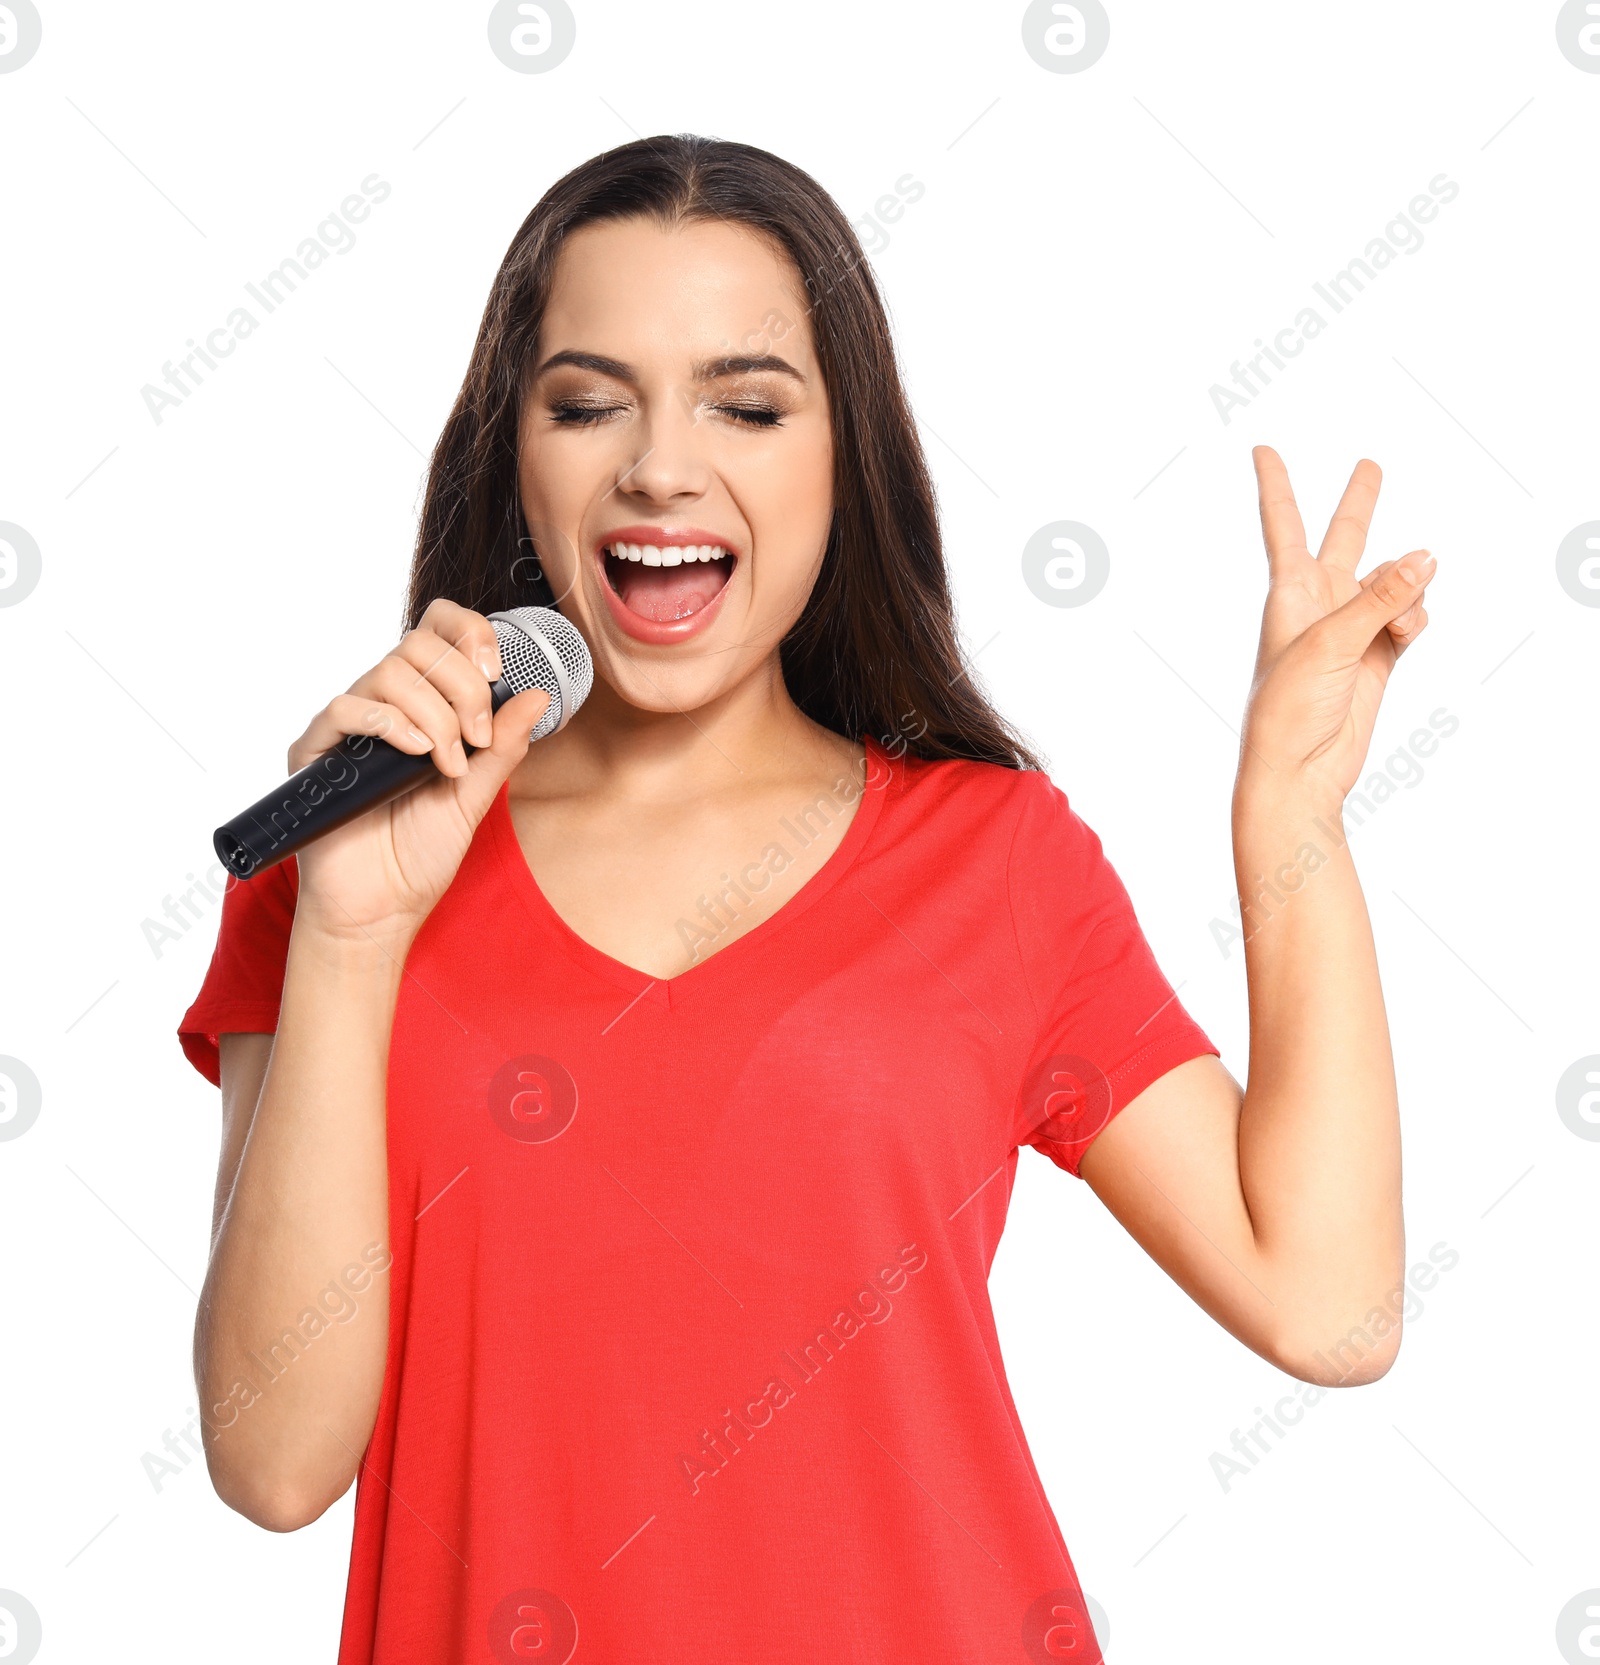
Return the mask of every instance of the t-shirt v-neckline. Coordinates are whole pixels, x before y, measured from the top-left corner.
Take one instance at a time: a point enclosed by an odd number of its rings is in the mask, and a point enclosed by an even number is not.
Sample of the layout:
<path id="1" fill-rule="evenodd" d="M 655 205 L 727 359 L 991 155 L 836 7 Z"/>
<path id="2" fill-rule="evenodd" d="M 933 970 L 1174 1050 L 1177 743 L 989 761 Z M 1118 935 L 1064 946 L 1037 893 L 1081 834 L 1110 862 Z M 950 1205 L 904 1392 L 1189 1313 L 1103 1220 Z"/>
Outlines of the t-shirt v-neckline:
<path id="1" fill-rule="evenodd" d="M 677 993 L 696 987 L 715 969 L 730 959 L 741 963 L 766 940 L 801 916 L 836 885 L 856 859 L 872 830 L 893 772 L 893 763 L 871 735 L 864 737 L 865 773 L 861 794 L 843 838 L 819 869 L 781 906 L 731 942 L 670 978 L 657 978 L 602 951 L 573 929 L 551 904 L 535 878 L 521 847 L 509 806 L 509 782 L 503 783 L 486 817 L 489 832 L 511 885 L 535 920 L 553 934 L 568 953 L 590 971 L 638 997 L 651 996 L 669 1006 Z"/>

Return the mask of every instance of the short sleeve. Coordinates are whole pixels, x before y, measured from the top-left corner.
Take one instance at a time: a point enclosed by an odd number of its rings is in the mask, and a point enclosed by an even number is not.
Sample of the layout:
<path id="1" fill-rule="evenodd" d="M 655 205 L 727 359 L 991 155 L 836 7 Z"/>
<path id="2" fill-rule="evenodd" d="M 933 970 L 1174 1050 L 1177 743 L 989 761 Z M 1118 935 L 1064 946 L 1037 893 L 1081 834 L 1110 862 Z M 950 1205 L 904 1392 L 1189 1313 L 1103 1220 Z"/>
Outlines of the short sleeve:
<path id="1" fill-rule="evenodd" d="M 1095 835 L 1046 774 L 1027 775 L 1008 860 L 1008 886 L 1017 944 L 1038 1024 L 1017 1104 L 1016 1143 L 1030 1145 L 1076 1176 L 1083 1153 L 1111 1119 L 1149 1085 L 1182 1061 L 1219 1050 L 1180 1002 L 1155 960 L 1125 888 Z"/>
<path id="2" fill-rule="evenodd" d="M 217 941 L 204 982 L 178 1027 L 178 1039 L 191 1064 L 212 1083 L 220 1085 L 219 1036 L 224 1033 L 271 1033 L 276 1031 L 290 935 L 296 907 L 298 872 L 293 856 L 245 881 L 230 878 L 225 890 Z"/>

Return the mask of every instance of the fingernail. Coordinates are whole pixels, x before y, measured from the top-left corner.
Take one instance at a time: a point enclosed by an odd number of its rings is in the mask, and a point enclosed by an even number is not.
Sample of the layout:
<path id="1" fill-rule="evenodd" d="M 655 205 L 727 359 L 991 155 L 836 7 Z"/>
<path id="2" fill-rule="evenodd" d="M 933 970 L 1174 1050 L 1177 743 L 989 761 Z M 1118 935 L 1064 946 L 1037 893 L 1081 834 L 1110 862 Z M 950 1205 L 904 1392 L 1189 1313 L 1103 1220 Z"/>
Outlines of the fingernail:
<path id="1" fill-rule="evenodd" d="M 452 742 L 451 749 L 451 754 L 456 766 L 464 771 L 467 766 L 467 760 L 461 740 L 457 739 Z"/>
<path id="2" fill-rule="evenodd" d="M 480 713 L 476 719 L 475 724 L 476 744 L 483 746 L 490 744 L 493 738 L 493 726 L 491 717 L 485 713 Z"/>
<path id="3" fill-rule="evenodd" d="M 414 727 L 409 727 L 408 732 L 413 741 L 431 750 L 434 743 L 429 737 Z"/>
<path id="4" fill-rule="evenodd" d="M 487 649 L 481 651 L 478 660 L 480 668 L 485 676 L 491 683 L 499 680 L 501 673 L 497 657 Z"/>

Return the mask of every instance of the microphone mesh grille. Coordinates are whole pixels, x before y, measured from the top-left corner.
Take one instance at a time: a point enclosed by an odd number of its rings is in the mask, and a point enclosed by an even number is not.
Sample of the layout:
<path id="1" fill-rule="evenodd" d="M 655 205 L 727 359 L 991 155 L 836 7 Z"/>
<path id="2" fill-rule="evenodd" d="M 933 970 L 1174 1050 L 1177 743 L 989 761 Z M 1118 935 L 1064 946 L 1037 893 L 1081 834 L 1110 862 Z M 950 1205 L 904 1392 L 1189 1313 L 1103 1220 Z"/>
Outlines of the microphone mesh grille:
<path id="1" fill-rule="evenodd" d="M 545 607 L 522 607 L 490 615 L 501 649 L 503 680 L 513 694 L 538 687 L 551 695 L 549 707 L 531 732 L 530 739 L 535 741 L 562 727 L 592 690 L 593 664 L 586 644 L 577 629 L 561 613 Z"/>

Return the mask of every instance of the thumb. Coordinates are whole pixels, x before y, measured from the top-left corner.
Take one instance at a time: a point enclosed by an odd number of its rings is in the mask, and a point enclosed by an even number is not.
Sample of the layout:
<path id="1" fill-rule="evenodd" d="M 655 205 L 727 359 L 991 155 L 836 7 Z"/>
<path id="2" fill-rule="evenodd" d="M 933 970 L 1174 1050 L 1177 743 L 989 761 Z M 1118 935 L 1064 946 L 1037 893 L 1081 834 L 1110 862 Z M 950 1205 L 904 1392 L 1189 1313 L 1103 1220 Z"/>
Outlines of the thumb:
<path id="1" fill-rule="evenodd" d="M 1322 621 L 1324 632 L 1344 657 L 1359 658 L 1380 631 L 1415 604 L 1434 574 L 1434 557 L 1426 551 L 1416 551 L 1380 569 L 1364 584 L 1359 594 L 1335 610 Z"/>
<path id="2" fill-rule="evenodd" d="M 474 751 L 468 762 L 468 774 L 458 778 L 458 792 L 462 806 L 476 823 L 487 811 L 499 789 L 526 754 L 532 729 L 544 715 L 550 702 L 550 695 L 542 689 L 529 689 L 518 693 L 504 703 L 494 715 L 491 744 Z"/>

